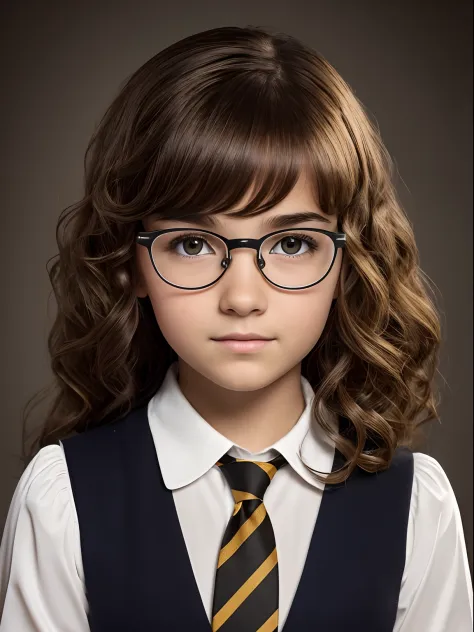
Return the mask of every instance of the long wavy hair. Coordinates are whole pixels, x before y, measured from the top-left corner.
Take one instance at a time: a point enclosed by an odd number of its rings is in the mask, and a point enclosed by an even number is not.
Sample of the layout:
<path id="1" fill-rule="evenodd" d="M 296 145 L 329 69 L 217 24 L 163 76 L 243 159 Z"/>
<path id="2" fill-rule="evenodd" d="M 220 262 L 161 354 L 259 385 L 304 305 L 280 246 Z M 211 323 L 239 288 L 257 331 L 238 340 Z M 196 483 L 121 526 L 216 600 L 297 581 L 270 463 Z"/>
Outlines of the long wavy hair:
<path id="1" fill-rule="evenodd" d="M 371 473 L 388 468 L 397 446 L 413 447 L 420 438 L 419 427 L 437 417 L 434 379 L 440 344 L 440 322 L 427 277 L 421 270 L 413 229 L 396 196 L 393 163 L 376 127 L 346 82 L 323 56 L 289 35 L 257 27 L 221 27 L 194 34 L 159 52 L 128 78 L 94 130 L 84 158 L 84 197 L 61 212 L 56 231 L 58 252 L 48 270 L 58 309 L 48 340 L 54 383 L 28 400 L 23 413 L 23 458 L 30 461 L 39 449 L 68 436 L 121 418 L 134 408 L 145 404 L 160 386 L 167 370 L 178 357 L 163 337 L 148 299 L 136 299 L 135 286 L 137 279 L 135 237 L 143 218 L 151 214 L 169 218 L 229 211 L 252 190 L 244 209 L 228 214 L 242 218 L 262 213 L 282 201 L 295 185 L 303 168 L 308 169 L 321 209 L 338 218 L 338 230 L 346 232 L 347 240 L 339 295 L 318 342 L 302 362 L 302 372 L 315 390 L 311 421 L 320 425 L 346 459 L 343 469 L 319 478 L 327 484 L 343 483 L 356 466 Z M 44 397 L 52 394 L 48 410 L 29 447 L 26 428 L 28 415 Z M 337 432 L 333 423 L 335 417 L 346 422 Z"/>

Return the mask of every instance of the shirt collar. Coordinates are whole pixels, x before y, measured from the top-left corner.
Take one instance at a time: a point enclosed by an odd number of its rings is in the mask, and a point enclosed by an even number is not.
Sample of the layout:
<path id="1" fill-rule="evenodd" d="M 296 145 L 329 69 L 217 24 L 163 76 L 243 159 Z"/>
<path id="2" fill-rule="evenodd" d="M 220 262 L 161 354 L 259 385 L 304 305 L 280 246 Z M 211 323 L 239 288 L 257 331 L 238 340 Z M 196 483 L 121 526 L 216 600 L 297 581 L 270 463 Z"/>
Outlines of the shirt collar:
<path id="1" fill-rule="evenodd" d="M 313 388 L 306 378 L 301 375 L 301 384 L 306 406 L 301 416 L 288 433 L 272 445 L 257 453 L 253 453 L 236 444 L 216 430 L 195 410 L 184 396 L 178 384 L 178 360 L 170 365 L 160 388 L 148 403 L 148 419 L 164 483 L 169 490 L 177 489 L 191 483 L 206 473 L 226 453 L 237 458 L 264 461 L 268 461 L 279 454 L 283 455 L 290 465 L 306 482 L 320 489 L 324 489 L 324 483 L 320 482 L 313 473 L 306 469 L 298 454 L 300 446 L 303 458 L 310 467 L 323 473 L 331 472 L 334 454 L 334 443 L 321 429 L 317 423 L 311 424 L 311 406 L 314 395 Z"/>

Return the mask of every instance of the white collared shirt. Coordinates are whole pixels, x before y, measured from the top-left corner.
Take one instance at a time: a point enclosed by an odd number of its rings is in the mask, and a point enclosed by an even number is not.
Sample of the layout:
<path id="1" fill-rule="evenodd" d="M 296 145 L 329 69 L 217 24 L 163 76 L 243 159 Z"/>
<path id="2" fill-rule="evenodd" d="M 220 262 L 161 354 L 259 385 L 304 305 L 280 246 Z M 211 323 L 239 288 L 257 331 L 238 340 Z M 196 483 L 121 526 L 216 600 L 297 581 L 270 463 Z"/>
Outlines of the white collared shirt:
<path id="1" fill-rule="evenodd" d="M 281 453 L 289 464 L 278 470 L 266 492 L 264 502 L 273 526 L 278 554 L 280 591 L 279 630 L 283 627 L 300 579 L 319 509 L 324 487 L 303 465 L 298 455 L 300 444 L 303 458 L 312 468 L 324 472 L 331 472 L 335 445 L 327 443 L 316 424 L 310 424 L 311 402 L 315 391 L 302 375 L 301 381 L 306 407 L 298 421 L 284 437 L 261 452 L 251 453 L 220 434 L 196 412 L 179 389 L 176 361 L 169 369 L 161 387 L 148 404 L 148 418 L 164 482 L 172 492 L 183 535 L 204 608 L 211 622 L 214 578 L 221 541 L 234 507 L 231 491 L 221 471 L 215 464 L 223 454 L 251 460 L 268 461 Z M 89 632 L 78 521 L 62 445 L 51 445 L 41 449 L 23 472 L 10 505 L 0 550 L 0 619 L 0 632 Z M 407 535 L 406 559 L 394 632 L 471 632 L 473 623 L 472 586 L 461 518 L 455 495 L 444 470 L 435 459 L 423 453 L 414 453 L 414 477 Z"/>

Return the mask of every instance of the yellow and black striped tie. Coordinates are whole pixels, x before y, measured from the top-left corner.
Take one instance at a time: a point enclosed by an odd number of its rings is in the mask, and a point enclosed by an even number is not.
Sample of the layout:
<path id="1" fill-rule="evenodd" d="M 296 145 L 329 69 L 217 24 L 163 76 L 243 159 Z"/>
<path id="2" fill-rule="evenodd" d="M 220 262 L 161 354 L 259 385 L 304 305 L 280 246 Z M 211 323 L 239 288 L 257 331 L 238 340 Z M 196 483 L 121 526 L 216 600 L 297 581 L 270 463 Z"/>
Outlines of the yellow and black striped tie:
<path id="1" fill-rule="evenodd" d="M 231 488 L 235 503 L 234 510 L 226 529 L 222 542 L 216 571 L 212 615 L 212 632 L 277 632 L 278 626 L 279 589 L 277 552 L 272 524 L 264 506 L 263 499 L 266 490 L 277 470 L 288 462 L 281 454 L 268 462 L 251 461 L 236 459 L 226 454 L 217 462 Z"/>

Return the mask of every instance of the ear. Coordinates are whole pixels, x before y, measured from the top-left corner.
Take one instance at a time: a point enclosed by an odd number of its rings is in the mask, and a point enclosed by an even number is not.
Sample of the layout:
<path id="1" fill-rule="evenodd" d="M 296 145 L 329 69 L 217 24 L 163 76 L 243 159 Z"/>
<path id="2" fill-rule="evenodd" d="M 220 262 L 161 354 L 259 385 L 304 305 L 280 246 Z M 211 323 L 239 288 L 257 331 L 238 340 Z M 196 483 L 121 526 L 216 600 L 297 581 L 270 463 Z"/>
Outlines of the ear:
<path id="1" fill-rule="evenodd" d="M 148 296 L 148 292 L 141 286 L 137 285 L 135 291 L 137 298 L 144 298 Z"/>

